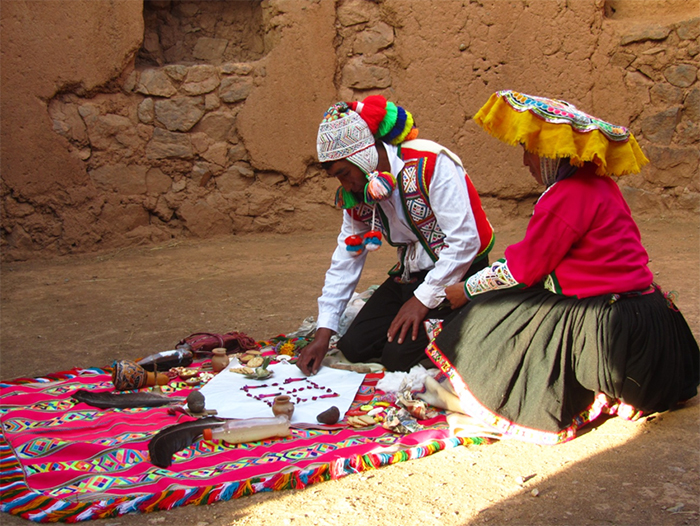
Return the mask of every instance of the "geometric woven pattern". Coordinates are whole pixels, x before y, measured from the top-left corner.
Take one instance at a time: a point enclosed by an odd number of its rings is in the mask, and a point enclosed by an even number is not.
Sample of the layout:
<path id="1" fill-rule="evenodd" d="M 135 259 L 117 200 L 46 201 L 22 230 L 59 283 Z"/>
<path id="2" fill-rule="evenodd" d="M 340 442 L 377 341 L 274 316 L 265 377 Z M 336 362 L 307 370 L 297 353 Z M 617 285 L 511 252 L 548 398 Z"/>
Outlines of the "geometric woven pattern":
<path id="1" fill-rule="evenodd" d="M 148 455 L 148 441 L 162 428 L 189 420 L 190 416 L 169 414 L 167 407 L 132 409 L 97 409 L 71 399 L 70 395 L 83 385 L 110 385 L 110 372 L 98 369 L 76 370 L 50 375 L 46 386 L 32 378 L 0 383 L 0 481 L 0 512 L 11 513 L 36 522 L 75 521 L 112 517 L 132 512 L 145 512 L 191 504 L 208 504 L 265 491 L 295 488 L 394 463 L 425 456 L 444 449 L 485 440 L 451 437 L 443 414 L 422 423 L 424 429 L 409 435 L 397 435 L 377 426 L 357 429 L 311 430 L 294 429 L 291 436 L 235 445 L 199 438 L 189 447 L 175 454 L 171 468 L 164 469 L 151 464 Z M 384 374 L 371 374 L 366 377 L 350 409 L 373 401 L 376 383 Z M 192 388 L 174 381 L 163 392 L 185 398 Z"/>
<path id="2" fill-rule="evenodd" d="M 440 228 L 429 203 L 428 190 L 429 181 L 426 180 L 426 158 L 405 160 L 405 165 L 400 175 L 399 187 L 404 197 L 404 202 L 408 216 L 421 243 L 435 261 L 445 245 L 444 240 L 446 236 Z"/>
<path id="3" fill-rule="evenodd" d="M 596 129 L 603 133 L 610 141 L 627 141 L 630 136 L 629 130 L 623 126 L 615 125 L 597 118 L 584 112 L 564 101 L 528 95 L 508 90 L 498 92 L 511 107 L 519 112 L 529 111 L 536 115 L 543 120 L 555 124 L 564 124 L 572 127 L 576 132 L 581 133 L 589 132 Z"/>
<path id="4" fill-rule="evenodd" d="M 486 267 L 469 278 L 465 285 L 466 292 L 470 298 L 478 294 L 499 289 L 515 287 L 521 284 L 513 277 L 505 260 L 501 259 L 492 264 L 490 267 Z"/>

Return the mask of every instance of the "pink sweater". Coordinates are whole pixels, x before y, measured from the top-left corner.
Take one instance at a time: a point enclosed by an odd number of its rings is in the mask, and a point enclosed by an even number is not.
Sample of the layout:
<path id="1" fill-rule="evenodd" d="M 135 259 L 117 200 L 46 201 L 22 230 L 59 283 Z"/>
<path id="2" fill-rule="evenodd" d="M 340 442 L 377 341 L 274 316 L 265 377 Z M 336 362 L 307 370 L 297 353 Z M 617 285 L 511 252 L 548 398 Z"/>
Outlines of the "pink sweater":
<path id="1" fill-rule="evenodd" d="M 645 289 L 653 282 L 653 276 L 647 265 L 650 258 L 641 243 L 640 232 L 616 183 L 609 177 L 596 176 L 593 165 L 586 165 L 569 178 L 556 183 L 537 201 L 523 241 L 507 247 L 505 254 L 510 272 L 518 282 L 531 286 L 551 274 L 556 291 L 568 296 L 587 297 L 611 293 L 621 293 Z"/>

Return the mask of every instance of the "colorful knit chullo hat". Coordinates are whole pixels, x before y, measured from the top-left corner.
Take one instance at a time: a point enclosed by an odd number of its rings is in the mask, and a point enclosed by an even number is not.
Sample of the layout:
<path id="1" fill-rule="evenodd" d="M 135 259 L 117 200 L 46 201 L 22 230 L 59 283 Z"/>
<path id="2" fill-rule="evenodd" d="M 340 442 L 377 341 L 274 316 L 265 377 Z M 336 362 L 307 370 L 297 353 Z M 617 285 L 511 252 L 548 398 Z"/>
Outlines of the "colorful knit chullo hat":
<path id="1" fill-rule="evenodd" d="M 346 159 L 356 165 L 367 175 L 377 169 L 378 157 L 375 147 L 375 139 L 367 124 L 358 113 L 350 109 L 346 103 L 338 102 L 327 110 L 319 127 L 317 139 L 317 151 L 319 160 L 321 163 Z"/>
<path id="2" fill-rule="evenodd" d="M 368 180 L 364 194 L 364 201 L 369 204 L 385 199 L 391 194 L 395 186 L 395 178 L 390 172 L 377 172 L 378 154 L 375 146 L 375 139 L 395 145 L 417 137 L 418 131 L 411 113 L 393 103 L 388 101 L 382 95 L 372 95 L 359 102 L 337 102 L 326 111 L 319 127 L 317 139 L 317 150 L 319 161 L 323 163 L 346 159 L 360 168 L 365 174 Z M 358 198 L 340 188 L 336 194 L 336 204 L 343 208 L 351 208 L 359 204 Z"/>
<path id="3" fill-rule="evenodd" d="M 323 163 L 345 159 L 359 167 L 366 176 L 367 180 L 362 198 L 365 203 L 372 205 L 389 197 L 395 188 L 396 182 L 394 175 L 388 172 L 377 172 L 379 160 L 374 138 L 396 145 L 416 137 L 418 132 L 412 115 L 379 95 L 366 97 L 362 102 L 339 102 L 330 107 L 325 113 L 319 128 L 317 139 L 317 150 L 319 161 Z M 365 250 L 376 250 L 381 244 L 381 232 L 374 229 L 376 214 L 375 205 L 372 217 L 372 229 L 361 238 L 353 234 L 346 239 L 346 247 L 353 256 L 359 255 Z M 361 203 L 359 197 L 340 186 L 336 193 L 335 205 L 345 209 L 353 208 Z"/>
<path id="4" fill-rule="evenodd" d="M 567 102 L 528 95 L 508 90 L 494 93 L 473 119 L 491 135 L 511 145 L 522 144 L 526 150 L 541 157 L 553 159 L 568 158 L 571 165 L 580 167 L 585 162 L 590 161 L 597 165 L 596 174 L 614 176 L 638 173 L 648 161 L 631 132 L 627 128 L 611 124 L 583 112 Z"/>

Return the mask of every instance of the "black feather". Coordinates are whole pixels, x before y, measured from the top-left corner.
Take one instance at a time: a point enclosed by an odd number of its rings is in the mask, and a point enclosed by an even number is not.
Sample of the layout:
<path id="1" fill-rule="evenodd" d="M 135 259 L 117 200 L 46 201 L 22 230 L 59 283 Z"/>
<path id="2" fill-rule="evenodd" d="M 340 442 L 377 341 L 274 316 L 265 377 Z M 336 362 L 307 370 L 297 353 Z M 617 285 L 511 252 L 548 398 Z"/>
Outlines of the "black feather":
<path id="1" fill-rule="evenodd" d="M 209 417 L 187 422 L 165 428 L 158 432 L 150 441 L 148 447 L 151 462 L 155 465 L 162 468 L 168 468 L 172 463 L 172 455 L 175 453 L 188 447 L 201 435 L 206 428 L 214 428 L 220 426 L 223 420 L 215 417 Z"/>
<path id="2" fill-rule="evenodd" d="M 156 393 L 146 392 L 126 393 L 118 394 L 110 392 L 92 392 L 82 389 L 75 392 L 72 397 L 81 402 L 99 408 L 122 408 L 145 407 L 157 407 L 182 401 L 182 398 L 172 398 L 162 394 Z"/>

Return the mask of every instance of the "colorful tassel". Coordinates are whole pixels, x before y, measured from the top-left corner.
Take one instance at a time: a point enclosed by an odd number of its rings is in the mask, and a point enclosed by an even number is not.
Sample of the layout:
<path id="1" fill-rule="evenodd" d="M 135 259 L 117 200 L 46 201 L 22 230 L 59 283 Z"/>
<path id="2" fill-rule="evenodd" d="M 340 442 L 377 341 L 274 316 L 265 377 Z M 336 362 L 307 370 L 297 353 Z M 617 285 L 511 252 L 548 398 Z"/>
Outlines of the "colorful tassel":
<path id="1" fill-rule="evenodd" d="M 381 246 L 382 242 L 382 235 L 380 231 L 376 230 L 371 230 L 363 235 L 364 239 L 363 241 L 364 247 L 369 252 L 378 250 Z"/>
<path id="2" fill-rule="evenodd" d="M 346 249 L 350 254 L 355 257 L 360 255 L 363 252 L 364 248 L 363 240 L 361 236 L 354 234 L 345 238 Z"/>
<path id="3" fill-rule="evenodd" d="M 364 199 L 367 204 L 373 204 L 377 202 L 388 198 L 393 191 L 396 185 L 396 181 L 392 173 L 386 172 L 378 172 L 376 171 L 369 174 L 367 183 L 364 190 Z"/>
<path id="4" fill-rule="evenodd" d="M 341 185 L 336 191 L 335 202 L 336 207 L 343 209 L 349 209 L 357 206 L 359 202 L 355 195 L 345 190 Z"/>

